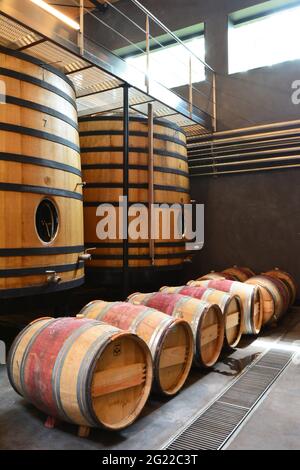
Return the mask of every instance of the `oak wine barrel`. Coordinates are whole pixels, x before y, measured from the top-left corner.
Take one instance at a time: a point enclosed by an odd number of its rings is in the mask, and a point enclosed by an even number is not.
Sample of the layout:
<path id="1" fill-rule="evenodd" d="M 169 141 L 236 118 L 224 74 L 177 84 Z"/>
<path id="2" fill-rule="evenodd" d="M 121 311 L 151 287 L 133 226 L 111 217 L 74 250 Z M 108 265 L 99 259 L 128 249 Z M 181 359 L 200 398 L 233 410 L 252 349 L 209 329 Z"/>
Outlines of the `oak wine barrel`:
<path id="1" fill-rule="evenodd" d="M 194 364 L 199 367 L 212 367 L 217 361 L 220 355 L 223 345 L 224 339 L 224 321 L 222 313 L 218 305 L 205 302 L 186 296 L 178 294 L 167 294 L 160 292 L 156 293 L 144 294 L 139 293 L 133 294 L 129 297 L 129 301 L 135 304 L 142 304 L 161 311 L 175 318 L 182 318 L 188 322 L 192 328 L 194 336 Z"/>
<path id="2" fill-rule="evenodd" d="M 232 295 L 236 295 L 241 299 L 243 307 L 243 317 L 244 321 L 243 330 L 243 334 L 258 335 L 262 327 L 263 317 L 263 311 L 262 296 L 260 288 L 256 286 L 251 286 L 247 284 L 229 280 L 215 280 L 209 281 L 197 280 L 195 281 L 191 281 L 187 284 L 194 287 L 207 287 L 229 293 Z"/>
<path id="3" fill-rule="evenodd" d="M 83 213 L 80 152 L 75 92 L 72 82 L 55 68 L 23 53 L 0 46 L 0 80 L 5 83 L 6 90 L 5 103 L 0 105 L 0 219 L 5 222 L 0 225 L 0 298 L 4 298 L 45 293 L 74 287 L 84 283 L 84 265 L 78 256 L 84 252 L 83 233 Z"/>
<path id="4" fill-rule="evenodd" d="M 262 274 L 267 275 L 276 278 L 277 278 L 283 282 L 287 287 L 289 291 L 290 297 L 290 306 L 291 306 L 295 303 L 297 295 L 297 291 L 298 287 L 296 282 L 292 275 L 288 273 L 277 268 L 274 269 Z"/>
<path id="5" fill-rule="evenodd" d="M 224 316 L 225 327 L 224 346 L 233 348 L 237 346 L 241 339 L 243 331 L 243 309 L 241 301 L 239 297 L 235 295 L 230 295 L 221 291 L 218 291 L 213 289 L 201 287 L 182 286 L 178 287 L 164 287 L 160 289 L 161 292 L 166 293 L 175 293 L 191 297 L 213 304 L 217 304 L 220 308 Z"/>
<path id="6" fill-rule="evenodd" d="M 244 282 L 251 277 L 255 276 L 255 274 L 251 269 L 247 267 L 243 267 L 233 266 L 232 268 L 228 268 L 221 272 L 226 275 L 232 276 L 233 280 L 235 280 L 239 282 Z"/>
<path id="7" fill-rule="evenodd" d="M 271 276 L 265 275 L 257 275 L 247 280 L 245 283 L 259 286 L 263 289 L 268 291 L 271 296 L 273 300 L 273 314 L 274 315 L 270 316 L 270 303 L 266 304 L 264 302 L 264 312 L 266 311 L 268 313 L 264 313 L 264 321 L 267 323 L 272 320 L 278 321 L 287 311 L 289 307 L 290 299 L 289 292 L 287 287 L 279 278 L 275 278 Z M 266 297 L 266 294 L 263 295 Z"/>
<path id="8" fill-rule="evenodd" d="M 273 291 L 275 287 L 269 284 L 267 287 L 266 283 L 259 283 L 262 299 L 263 309 L 263 316 L 262 327 L 272 323 L 274 321 L 276 321 L 276 309 L 275 302 L 277 301 L 277 297 L 278 293 L 275 288 L 275 294 Z M 249 283 L 248 281 L 250 280 L 244 281 L 248 284 L 252 284 L 257 285 L 257 282 L 251 282 L 251 278 Z"/>
<path id="9" fill-rule="evenodd" d="M 151 354 L 146 344 L 135 335 L 95 320 L 70 318 L 41 318 L 32 323 L 19 334 L 11 348 L 8 360 L 9 379 L 15 391 L 49 416 L 81 426 L 92 427 L 103 427 L 113 430 L 119 430 L 133 423 L 143 408 L 150 392 L 153 375 Z"/>
<path id="10" fill-rule="evenodd" d="M 235 279 L 232 275 L 221 272 L 219 272 L 211 271 L 211 272 L 207 274 L 200 277 L 199 280 L 223 280 L 221 279 L 235 280 Z"/>
<path id="11" fill-rule="evenodd" d="M 84 195 L 85 244 L 87 248 L 96 248 L 92 255 L 92 259 L 87 265 L 88 271 L 96 276 L 98 272 L 120 270 L 123 266 L 123 241 L 117 232 L 115 239 L 99 240 L 95 228 L 106 216 L 96 216 L 96 209 L 102 203 L 109 203 L 115 207 L 117 220 L 119 220 L 119 198 L 124 195 L 124 156 L 123 117 L 119 115 L 99 115 L 101 116 L 79 118 L 83 178 L 86 183 Z M 190 189 L 186 141 L 186 136 L 181 128 L 165 120 L 154 119 L 154 204 L 190 204 Z M 129 125 L 129 185 L 128 206 L 138 202 L 147 206 L 149 202 L 149 188 L 148 121 L 144 117 L 130 116 Z M 162 223 L 158 222 L 156 226 L 159 227 L 159 237 L 154 240 L 154 266 L 170 268 L 182 265 L 188 254 L 185 249 L 185 241 L 174 237 L 174 220 L 171 220 L 170 237 L 162 238 Z M 146 234 L 143 232 L 138 240 L 129 235 L 129 268 L 152 268 L 152 259 L 150 255 L 148 229 Z M 133 221 L 139 214 L 129 216 L 129 222 Z M 163 214 L 168 209 L 162 209 Z"/>
<path id="12" fill-rule="evenodd" d="M 193 357 L 193 338 L 191 329 L 187 322 L 181 319 L 174 319 L 156 310 L 139 305 L 139 306 L 124 302 L 106 302 L 97 300 L 88 304 L 79 314 L 86 317 L 97 319 L 124 330 L 129 330 L 137 335 L 147 343 L 152 354 L 154 371 L 154 376 L 153 391 L 168 396 L 176 395 L 183 386 L 191 369 Z"/>

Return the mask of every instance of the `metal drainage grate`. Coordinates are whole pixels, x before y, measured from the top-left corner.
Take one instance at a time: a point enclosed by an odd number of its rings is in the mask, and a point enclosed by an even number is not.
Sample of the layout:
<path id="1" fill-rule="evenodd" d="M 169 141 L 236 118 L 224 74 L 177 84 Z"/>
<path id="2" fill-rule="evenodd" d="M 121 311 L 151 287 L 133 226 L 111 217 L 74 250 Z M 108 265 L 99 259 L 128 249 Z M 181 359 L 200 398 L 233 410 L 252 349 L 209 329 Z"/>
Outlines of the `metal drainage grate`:
<path id="1" fill-rule="evenodd" d="M 260 359 L 248 368 L 213 404 L 205 410 L 183 431 L 178 435 L 168 444 L 167 449 L 172 450 L 220 450 L 242 423 L 291 361 L 293 353 L 281 350 L 272 349 Z"/>

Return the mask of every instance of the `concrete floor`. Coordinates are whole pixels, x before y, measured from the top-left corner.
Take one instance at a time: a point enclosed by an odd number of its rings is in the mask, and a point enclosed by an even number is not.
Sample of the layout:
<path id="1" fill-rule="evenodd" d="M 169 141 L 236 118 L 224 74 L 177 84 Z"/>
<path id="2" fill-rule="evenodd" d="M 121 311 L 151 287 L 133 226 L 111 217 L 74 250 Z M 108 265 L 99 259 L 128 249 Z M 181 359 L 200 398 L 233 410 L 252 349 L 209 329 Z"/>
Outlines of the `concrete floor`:
<path id="1" fill-rule="evenodd" d="M 292 328 L 287 331 L 283 338 L 284 345 L 287 349 L 294 348 L 299 351 L 290 365 L 283 373 L 242 428 L 229 444 L 227 448 L 231 450 L 249 450 L 253 449 L 262 450 L 299 450 L 300 448 L 300 348 L 300 317 L 298 323 Z"/>
<path id="2" fill-rule="evenodd" d="M 247 338 L 237 350 L 221 359 L 213 369 L 205 374 L 194 370 L 181 393 L 172 399 L 162 400 L 151 398 L 139 419 L 129 428 L 119 433 L 115 433 L 94 429 L 88 439 L 77 438 L 75 426 L 63 423 L 53 430 L 46 429 L 43 425 L 45 416 L 15 393 L 8 382 L 5 366 L 0 366 L 0 449 L 94 449 L 117 450 L 160 449 L 202 409 L 206 407 L 236 378 L 238 374 L 272 343 L 283 335 L 287 345 L 300 338 L 300 310 L 295 308 L 279 328 L 267 331 L 256 341 Z M 274 385 L 266 398 L 229 444 L 230 449 L 250 449 L 276 448 L 295 449 L 300 448 L 300 414 L 299 385 L 300 371 L 298 365 L 292 364 Z"/>

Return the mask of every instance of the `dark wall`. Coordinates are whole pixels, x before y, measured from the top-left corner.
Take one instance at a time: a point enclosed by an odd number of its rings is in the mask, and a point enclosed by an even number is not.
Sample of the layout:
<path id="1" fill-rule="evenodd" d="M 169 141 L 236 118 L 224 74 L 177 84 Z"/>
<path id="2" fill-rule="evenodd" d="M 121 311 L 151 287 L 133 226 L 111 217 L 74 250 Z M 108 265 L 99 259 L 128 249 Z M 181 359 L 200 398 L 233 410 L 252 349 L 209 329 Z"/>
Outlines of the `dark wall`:
<path id="1" fill-rule="evenodd" d="M 248 266 L 258 273 L 276 267 L 287 270 L 300 281 L 300 183 L 300 169 L 290 169 L 279 171 L 268 171 L 261 173 L 196 178 L 192 180 L 192 197 L 205 204 L 205 245 L 203 249 L 195 258 L 190 270 L 189 277 L 194 278 L 200 274 L 204 274 L 212 270 L 218 271 L 235 264 Z"/>

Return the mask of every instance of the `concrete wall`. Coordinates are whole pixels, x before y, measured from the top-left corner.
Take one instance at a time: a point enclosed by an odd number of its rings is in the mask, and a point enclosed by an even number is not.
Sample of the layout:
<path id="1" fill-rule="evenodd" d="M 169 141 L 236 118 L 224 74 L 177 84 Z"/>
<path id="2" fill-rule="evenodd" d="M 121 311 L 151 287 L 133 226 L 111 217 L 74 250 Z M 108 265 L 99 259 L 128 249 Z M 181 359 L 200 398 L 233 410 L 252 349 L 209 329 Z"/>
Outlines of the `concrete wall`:
<path id="1" fill-rule="evenodd" d="M 248 266 L 258 273 L 277 266 L 290 272 L 300 281 L 300 262 L 298 253 L 300 249 L 300 210 L 299 206 L 300 194 L 300 169 L 288 169 L 261 173 L 221 176 L 216 178 L 206 177 L 192 179 L 192 197 L 205 204 L 205 245 L 203 249 L 194 259 L 193 264 L 190 268 L 188 278 L 194 278 L 200 273 L 206 273 L 212 270 L 221 270 L 234 264 Z"/>

